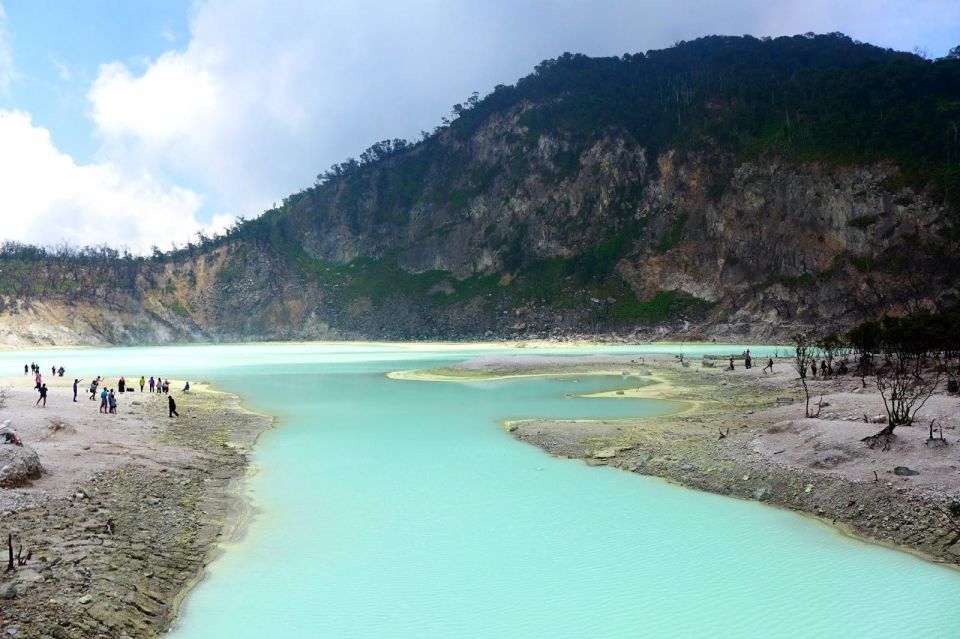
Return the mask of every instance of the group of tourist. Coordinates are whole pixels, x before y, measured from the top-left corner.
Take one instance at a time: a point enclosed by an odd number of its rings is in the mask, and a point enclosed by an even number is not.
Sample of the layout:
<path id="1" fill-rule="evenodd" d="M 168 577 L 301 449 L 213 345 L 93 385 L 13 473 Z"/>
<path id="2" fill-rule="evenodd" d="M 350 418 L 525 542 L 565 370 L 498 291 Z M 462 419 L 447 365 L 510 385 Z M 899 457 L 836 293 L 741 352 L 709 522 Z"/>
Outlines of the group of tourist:
<path id="1" fill-rule="evenodd" d="M 844 375 L 849 372 L 846 360 L 841 360 L 835 371 L 833 364 L 833 359 L 829 357 L 821 360 L 818 367 L 816 359 L 812 359 L 810 364 L 811 376 L 816 378 L 819 370 L 820 377 L 825 379 L 835 375 Z"/>
<path id="2" fill-rule="evenodd" d="M 34 373 L 35 387 L 39 394 L 38 400 L 34 405 L 41 405 L 46 406 L 47 393 L 48 391 L 46 384 L 42 380 L 42 375 L 39 366 L 32 362 L 29 366 L 29 370 Z M 28 365 L 24 365 L 24 374 L 28 375 Z"/>
<path id="3" fill-rule="evenodd" d="M 108 389 L 104 388 L 99 392 L 100 400 L 100 407 L 99 412 L 107 414 L 116 414 L 117 410 L 117 401 L 114 389 Z"/>
<path id="4" fill-rule="evenodd" d="M 744 361 L 745 368 L 749 370 L 753 365 L 753 359 L 750 350 L 746 349 L 742 354 Z M 727 370 L 735 370 L 735 356 L 730 354 Z M 767 366 L 763 367 L 765 372 L 768 368 L 772 373 L 773 367 L 773 360 L 770 359 Z"/>
<path id="5" fill-rule="evenodd" d="M 40 375 L 40 367 L 36 363 L 24 364 L 24 375 L 31 373 L 36 375 Z M 55 365 L 51 367 L 51 376 L 56 376 L 63 377 L 66 370 L 62 365 L 58 369 Z"/>
<path id="6" fill-rule="evenodd" d="M 158 376 L 157 378 L 151 377 L 148 383 L 150 393 L 155 393 L 169 394 L 170 388 L 170 384 L 169 380 L 161 380 Z M 141 392 L 144 386 L 142 376 L 141 379 Z"/>
<path id="7" fill-rule="evenodd" d="M 744 361 L 745 368 L 749 370 L 753 367 L 753 358 L 749 349 L 747 349 L 742 354 Z M 762 369 L 763 372 L 773 372 L 774 362 L 773 358 L 768 358 L 767 364 Z M 731 355 L 729 358 L 729 364 L 726 370 L 730 371 L 735 370 L 735 356 Z"/>
<path id="8" fill-rule="evenodd" d="M 95 401 L 99 396 L 100 400 L 99 412 L 107 414 L 116 414 L 117 410 L 117 399 L 114 389 L 100 388 L 103 378 L 98 375 L 91 383 L 89 389 L 90 394 L 89 401 Z M 74 401 L 76 401 L 77 386 L 81 380 L 75 378 L 74 385 Z M 117 388 L 122 388 L 119 383 Z"/>
<path id="9" fill-rule="evenodd" d="M 111 388 L 101 387 L 104 381 L 103 377 L 98 375 L 89 385 L 89 400 L 93 401 L 100 397 L 100 413 L 111 414 L 117 414 L 117 395 L 121 393 L 134 392 L 133 386 L 122 376 L 118 379 L 116 391 Z M 170 380 L 151 376 L 149 381 L 142 375 L 139 380 L 140 393 L 148 387 L 150 393 L 164 394 L 168 396 L 168 410 L 170 418 L 179 416 L 174 398 L 170 393 Z M 24 364 L 24 375 L 32 371 L 35 375 L 35 389 L 40 394 L 36 404 L 46 406 L 48 387 L 43 381 L 39 366 L 35 363 Z M 73 402 L 77 402 L 80 383 L 84 380 L 75 377 L 72 385 L 73 397 Z M 50 373 L 54 376 L 63 376 L 65 370 L 62 366 L 58 369 L 53 366 Z M 186 382 L 182 392 L 189 392 L 190 384 Z"/>

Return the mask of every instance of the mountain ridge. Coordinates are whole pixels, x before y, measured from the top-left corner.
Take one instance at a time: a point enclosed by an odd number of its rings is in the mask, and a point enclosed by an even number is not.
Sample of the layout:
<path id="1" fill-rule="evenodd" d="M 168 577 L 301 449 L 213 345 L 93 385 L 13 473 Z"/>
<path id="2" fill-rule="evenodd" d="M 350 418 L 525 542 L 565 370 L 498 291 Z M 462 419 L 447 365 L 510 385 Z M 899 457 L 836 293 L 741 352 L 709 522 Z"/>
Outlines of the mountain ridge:
<path id="1" fill-rule="evenodd" d="M 147 259 L 110 253 L 30 255 L 30 248 L 8 244 L 0 253 L 0 320 L 10 341 L 115 343 L 253 339 L 461 339 L 589 336 L 777 339 L 804 328 L 836 330 L 882 314 L 951 307 L 959 294 L 949 274 L 957 266 L 957 201 L 960 194 L 960 59 L 928 60 L 831 35 L 768 39 L 712 36 L 659 51 L 607 59 L 568 54 L 540 64 L 530 76 L 454 107 L 454 118 L 417 143 L 385 141 L 319 175 L 316 185 L 285 198 L 282 206 L 233 227 L 226 235 Z M 46 307 L 44 322 L 67 327 L 70 310 L 84 319 L 73 332 L 45 334 L 30 327 L 31 307 Z M 98 305 L 113 319 L 97 320 Z"/>

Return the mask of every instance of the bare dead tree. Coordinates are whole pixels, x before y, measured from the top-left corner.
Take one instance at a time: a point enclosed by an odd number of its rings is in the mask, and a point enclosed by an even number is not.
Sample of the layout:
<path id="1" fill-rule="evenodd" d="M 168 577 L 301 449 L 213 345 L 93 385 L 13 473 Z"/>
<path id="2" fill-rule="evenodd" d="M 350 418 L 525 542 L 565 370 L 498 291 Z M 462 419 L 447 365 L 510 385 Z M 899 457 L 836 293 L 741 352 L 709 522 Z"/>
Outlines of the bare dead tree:
<path id="1" fill-rule="evenodd" d="M 802 333 L 797 333 L 792 338 L 794 345 L 794 357 L 793 361 L 794 367 L 799 376 L 799 380 L 805 395 L 805 416 L 809 418 L 816 416 L 811 414 L 810 407 L 810 395 L 807 383 L 806 377 L 812 357 L 812 345 L 810 337 L 806 334 Z"/>
<path id="2" fill-rule="evenodd" d="M 876 385 L 883 400 L 888 419 L 887 425 L 877 433 L 862 440 L 872 447 L 878 445 L 888 448 L 894 435 L 894 430 L 899 426 L 912 424 L 918 412 L 935 392 L 943 377 L 943 367 L 939 365 L 939 361 L 929 370 L 918 373 L 914 359 L 918 356 L 901 347 L 892 348 L 890 362 L 876 369 L 875 376 Z"/>
<path id="3" fill-rule="evenodd" d="M 872 355 L 878 347 L 880 326 L 879 322 L 867 322 L 856 327 L 847 333 L 846 339 L 851 349 L 858 359 L 858 372 L 861 378 L 862 387 L 866 389 L 866 378 L 872 368 Z"/>
<path id="4" fill-rule="evenodd" d="M 927 440 L 925 443 L 932 446 L 945 446 L 950 444 L 944 437 L 942 424 L 937 424 L 937 419 L 932 419 L 928 426 L 929 435 Z M 939 436 L 935 436 L 935 431 L 937 432 Z"/>
<path id="5" fill-rule="evenodd" d="M 826 360 L 829 374 L 833 375 L 833 365 L 835 358 L 843 351 L 843 344 L 839 337 L 835 335 L 828 335 L 816 341 L 816 346 L 821 352 Z"/>

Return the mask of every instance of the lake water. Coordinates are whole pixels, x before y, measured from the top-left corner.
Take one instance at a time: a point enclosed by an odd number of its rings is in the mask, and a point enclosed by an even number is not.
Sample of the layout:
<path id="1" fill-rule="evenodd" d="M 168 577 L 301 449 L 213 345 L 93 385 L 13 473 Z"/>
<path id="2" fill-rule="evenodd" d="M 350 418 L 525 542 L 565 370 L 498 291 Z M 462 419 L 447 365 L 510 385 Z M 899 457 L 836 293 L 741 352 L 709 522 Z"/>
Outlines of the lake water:
<path id="1" fill-rule="evenodd" d="M 619 378 L 549 378 L 463 383 L 414 382 L 387 379 L 386 371 L 450 364 L 479 354 L 476 350 L 336 345 L 246 345 L 32 352 L 0 355 L 7 369 L 32 359 L 89 377 L 100 370 L 205 380 L 242 395 L 251 408 L 280 417 L 277 428 L 264 434 L 252 457 L 258 471 L 248 484 L 255 514 L 242 540 L 228 546 L 187 601 L 172 634 L 176 639 L 275 637 L 952 637 L 960 632 L 960 573 L 903 553 L 851 540 L 808 518 L 755 503 L 691 491 L 654 479 L 551 457 L 506 435 L 499 421 L 527 417 L 612 417 L 660 414 L 673 408 L 666 402 L 629 399 L 568 399 L 564 395 L 623 387 Z M 652 347 L 534 351 L 540 353 L 642 353 Z M 740 352 L 743 347 L 685 347 L 685 354 Z"/>

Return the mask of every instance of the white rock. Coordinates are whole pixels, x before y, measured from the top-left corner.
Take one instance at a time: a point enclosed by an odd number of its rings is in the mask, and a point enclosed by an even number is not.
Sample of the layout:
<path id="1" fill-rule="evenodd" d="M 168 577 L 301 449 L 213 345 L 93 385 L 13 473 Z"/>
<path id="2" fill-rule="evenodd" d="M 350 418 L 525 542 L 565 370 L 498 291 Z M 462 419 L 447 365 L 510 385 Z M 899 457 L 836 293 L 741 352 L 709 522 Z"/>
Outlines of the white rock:
<path id="1" fill-rule="evenodd" d="M 43 471 L 39 458 L 35 450 L 27 445 L 19 446 L 11 444 L 2 444 L 0 448 L 0 486 L 9 487 L 24 485 L 33 479 L 39 478 Z"/>

